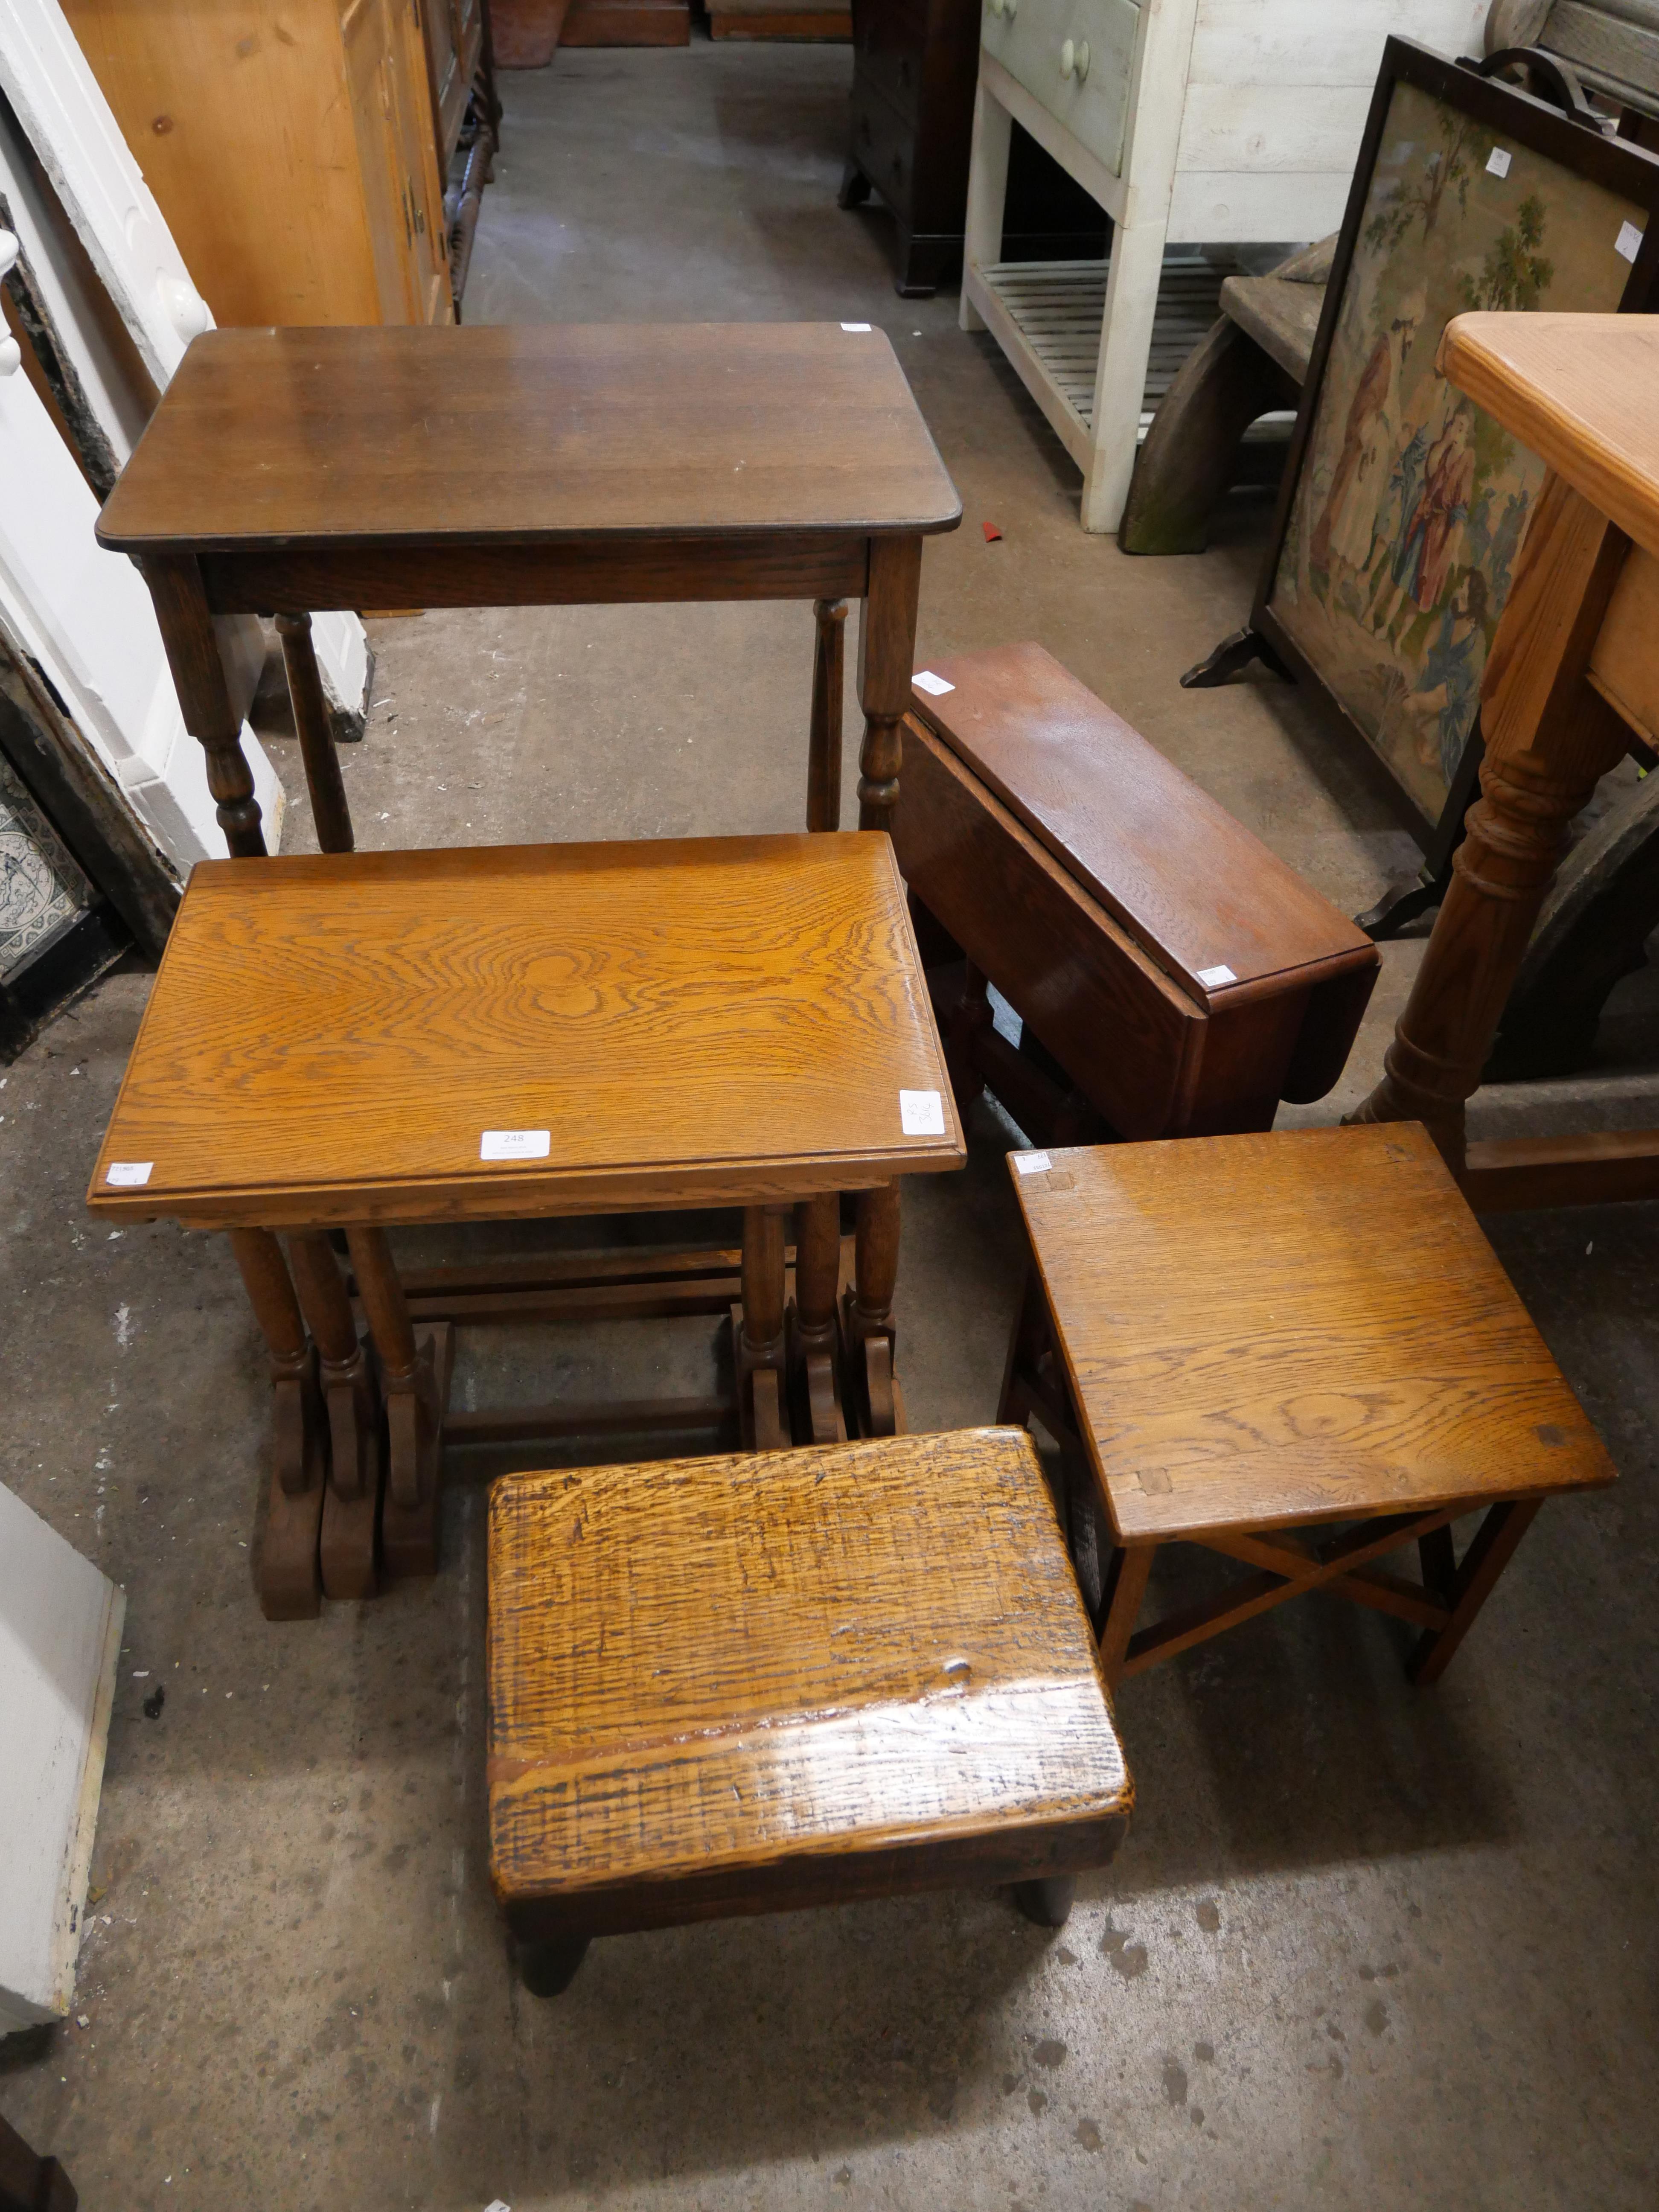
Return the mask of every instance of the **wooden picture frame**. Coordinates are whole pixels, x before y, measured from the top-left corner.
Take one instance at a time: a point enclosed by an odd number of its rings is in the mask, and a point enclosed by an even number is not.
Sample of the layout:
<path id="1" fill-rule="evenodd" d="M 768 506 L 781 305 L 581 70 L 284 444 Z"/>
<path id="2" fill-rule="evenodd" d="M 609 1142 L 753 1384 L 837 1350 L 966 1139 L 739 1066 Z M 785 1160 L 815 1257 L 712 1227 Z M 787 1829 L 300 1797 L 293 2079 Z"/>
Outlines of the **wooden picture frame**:
<path id="1" fill-rule="evenodd" d="M 1643 313 L 1654 306 L 1659 283 L 1659 160 L 1512 88 L 1395 37 L 1386 46 L 1304 386 L 1252 615 L 1251 627 L 1314 701 L 1322 720 L 1364 743 L 1389 772 L 1416 817 L 1430 874 L 1444 867 L 1472 798 L 1480 758 L 1479 685 L 1543 465 L 1448 385 L 1432 366 L 1446 321 L 1463 308 L 1502 305 Z"/>

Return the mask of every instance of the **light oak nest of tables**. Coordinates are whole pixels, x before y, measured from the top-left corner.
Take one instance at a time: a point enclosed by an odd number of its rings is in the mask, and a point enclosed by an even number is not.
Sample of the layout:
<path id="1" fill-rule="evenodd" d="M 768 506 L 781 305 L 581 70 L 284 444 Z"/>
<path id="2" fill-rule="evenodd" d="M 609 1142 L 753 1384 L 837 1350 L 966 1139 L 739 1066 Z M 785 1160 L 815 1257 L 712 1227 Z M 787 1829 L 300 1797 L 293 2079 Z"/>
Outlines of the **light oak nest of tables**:
<path id="1" fill-rule="evenodd" d="M 1234 1135 L 1010 1156 L 1033 1267 L 1012 1336 L 999 1419 L 1022 1422 L 1035 1413 L 1084 1478 L 1072 1496 L 1108 1535 L 1100 1577 L 1101 1656 L 1109 1683 L 1151 1666 L 1294 1597 L 1321 1589 L 1403 1620 L 1421 1631 L 1409 1669 L 1420 1684 L 1443 1673 L 1546 1497 L 1612 1482 L 1611 1462 L 1425 1130 L 1401 1125 Z M 1153 1554 L 1174 1542 L 1205 1547 L 1249 1569 L 1220 1594 L 1141 1625 Z M 1377 1564 L 1413 1544 L 1421 1554 L 1420 1582 Z M 1480 1526 L 1458 1557 L 1451 1524 L 1478 1512 Z"/>
<path id="2" fill-rule="evenodd" d="M 892 1361 L 901 1176 L 959 1168 L 965 1156 L 890 840 L 850 834 L 333 855 L 199 863 L 181 903 L 94 1172 L 88 1201 L 97 1213 L 227 1231 L 271 1354 L 276 1396 L 274 1464 L 257 1578 L 270 1617 L 314 1614 L 320 1597 L 372 1595 L 379 1575 L 434 1571 L 443 1442 L 729 1425 L 757 1449 L 901 1431 L 905 1422 Z M 453 1322 L 712 1312 L 732 1316 L 732 1389 L 710 1400 L 447 1413 Z M 577 1256 L 399 1280 L 385 1232 L 393 1225 L 741 1206 L 742 1252 Z M 363 1345 L 328 1231 L 343 1226 L 370 1340 Z M 840 1236 L 841 1194 L 858 1194 L 850 1252 Z"/>
<path id="3" fill-rule="evenodd" d="M 838 827 L 844 603 L 863 601 L 858 674 L 865 728 L 860 759 L 860 828 L 885 827 L 897 795 L 902 720 L 909 701 L 922 538 L 957 527 L 961 507 L 886 335 L 864 325 L 759 324 L 221 329 L 193 341 L 102 512 L 99 542 L 137 558 L 151 591 L 187 727 L 206 749 L 210 784 L 233 856 L 264 853 L 259 813 L 215 639 L 214 617 L 239 613 L 277 617 L 322 849 L 350 850 L 350 824 L 309 639 L 310 610 L 372 606 L 414 608 L 812 599 L 817 613 L 806 827 Z"/>

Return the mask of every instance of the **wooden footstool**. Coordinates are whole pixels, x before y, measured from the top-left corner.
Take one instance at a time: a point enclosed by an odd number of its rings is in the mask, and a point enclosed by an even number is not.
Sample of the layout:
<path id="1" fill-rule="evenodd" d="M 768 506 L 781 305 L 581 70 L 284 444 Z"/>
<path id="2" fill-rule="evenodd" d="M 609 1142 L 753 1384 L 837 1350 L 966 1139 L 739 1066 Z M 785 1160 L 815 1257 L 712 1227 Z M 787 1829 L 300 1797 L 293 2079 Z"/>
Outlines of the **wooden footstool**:
<path id="1" fill-rule="evenodd" d="M 227 1230 L 271 1352 L 276 1397 L 275 1460 L 259 1567 L 262 1602 L 272 1618 L 315 1613 L 320 1596 L 371 1595 L 380 1573 L 433 1572 L 452 1328 L 416 1329 L 384 1233 L 388 1225 L 732 1206 L 744 1208 L 740 1296 L 733 1311 L 734 1410 L 744 1442 L 765 1449 L 897 1429 L 892 1316 L 902 1175 L 958 1167 L 965 1157 L 890 841 L 878 835 L 825 835 L 241 860 L 198 865 L 173 926 L 88 1196 L 96 1212 Z M 540 1308 L 535 1290 L 461 1298 L 462 1319 L 659 1315 L 681 1310 L 663 1279 L 630 1282 L 612 1268 Z M 342 1224 L 372 1343 L 365 1346 L 327 1233 Z M 856 1255 L 842 1284 L 841 1194 L 857 1193 Z M 556 1407 L 526 1427 L 509 1419 L 503 1435 L 558 1433 Z M 600 1425 L 635 1432 L 653 1425 L 647 1404 Z M 794 1215 L 793 1302 L 787 1300 L 785 1245 Z M 287 1231 L 291 1284 L 274 1231 Z"/>
<path id="2" fill-rule="evenodd" d="M 917 923 L 961 1109 L 988 1085 L 1035 1142 L 1073 1143 L 1109 1132 L 1130 1139 L 1271 1127 L 1279 1101 L 1320 1098 L 1339 1079 L 1376 978 L 1378 954 L 1364 934 L 1039 647 L 1027 642 L 938 660 L 916 678 L 907 720 L 902 792 L 892 828 L 902 871 L 921 909 Z M 994 1029 L 984 988 L 988 977 L 1024 1020 L 1018 1049 Z"/>
<path id="3" fill-rule="evenodd" d="M 592 1936 L 960 1885 L 1019 1884 L 1022 1907 L 1048 1925 L 1065 1920 L 1073 1875 L 1109 1860 L 1127 1826 L 1132 1789 L 1054 1507 L 1029 1437 L 988 1429 L 753 1457 L 707 1458 L 506 1477 L 492 1486 L 489 1559 L 489 1822 L 491 1879 L 538 1994 L 565 1986 Z"/>
<path id="4" fill-rule="evenodd" d="M 1084 1455 L 1111 1534 L 1100 1606 L 1101 1654 L 1109 1680 L 1136 1673 L 1303 1592 L 1322 1589 L 1422 1628 L 1407 1671 L 1420 1684 L 1438 1679 L 1547 1496 L 1611 1483 L 1615 1470 L 1423 1128 L 1401 1124 L 1010 1156 L 1036 1266 L 1012 1341 L 999 1419 L 1023 1422 L 1034 1413 L 1057 1440 Z M 1136 1626 L 1155 1550 L 1174 1540 L 1200 1544 L 1253 1570 L 1217 1600 L 1144 1627 Z M 1414 1541 L 1422 1557 L 1419 1583 L 1374 1564 Z M 1485 1516 L 1459 1560 L 1450 1524 L 1478 1510 Z M 1293 1532 L 1346 1523 L 1322 1541 Z"/>

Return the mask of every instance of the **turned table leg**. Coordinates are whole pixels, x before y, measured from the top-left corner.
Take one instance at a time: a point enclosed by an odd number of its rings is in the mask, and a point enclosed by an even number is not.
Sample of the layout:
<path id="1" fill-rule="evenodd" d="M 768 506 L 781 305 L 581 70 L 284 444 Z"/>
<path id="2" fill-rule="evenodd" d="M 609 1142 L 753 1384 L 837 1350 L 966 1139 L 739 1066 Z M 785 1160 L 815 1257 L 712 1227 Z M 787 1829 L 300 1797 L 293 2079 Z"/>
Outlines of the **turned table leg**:
<path id="1" fill-rule="evenodd" d="M 442 1425 L 453 1357 L 453 1327 L 446 1322 L 416 1335 L 385 1235 L 375 1227 L 350 1227 L 347 1232 L 352 1267 L 376 1352 L 386 1412 L 387 1467 L 382 1515 L 382 1552 L 386 1572 L 392 1577 L 429 1575 L 436 1572 Z"/>
<path id="2" fill-rule="evenodd" d="M 840 1400 L 836 1358 L 837 1322 L 836 1310 L 840 1262 L 840 1200 L 836 1194 L 828 1194 L 799 1203 L 795 1211 L 795 1299 L 791 1313 L 790 1368 L 799 1415 L 799 1438 L 805 1443 L 828 1444 L 847 1440 L 847 1429 Z"/>
<path id="3" fill-rule="evenodd" d="M 891 1308 L 897 1273 L 900 1228 L 900 1185 L 896 1182 L 857 1194 L 854 1282 L 843 1298 L 843 1327 L 850 1390 L 860 1433 L 866 1436 L 889 1436 L 903 1432 L 906 1425 L 894 1370 L 894 1325 Z"/>
<path id="4" fill-rule="evenodd" d="M 814 602 L 816 636 L 810 733 L 807 823 L 808 831 L 834 831 L 840 828 L 844 678 L 844 648 L 847 603 L 841 599 L 819 599 Z"/>
<path id="5" fill-rule="evenodd" d="M 773 1206 L 751 1206 L 744 1209 L 741 1273 L 742 1303 L 734 1317 L 734 1349 L 740 1412 L 745 1447 L 756 1450 L 781 1449 L 790 1442 L 785 1390 L 785 1212 Z"/>
<path id="6" fill-rule="evenodd" d="M 216 803 L 216 816 L 233 857 L 258 857 L 266 852 L 251 767 L 240 746 L 240 722 L 233 708 L 214 623 L 195 557 L 188 555 L 152 555 L 143 560 L 143 573 L 149 588 L 186 729 L 205 749 L 209 787 Z"/>
<path id="7" fill-rule="evenodd" d="M 379 1397 L 334 1252 L 325 1232 L 307 1231 L 289 1237 L 289 1256 L 300 1304 L 318 1349 L 319 1381 L 330 1429 L 330 1470 L 321 1530 L 319 1557 L 324 1594 L 331 1598 L 367 1598 L 376 1591 L 376 1539 L 382 1468 Z"/>
<path id="8" fill-rule="evenodd" d="M 1465 1165 L 1465 1102 L 1475 1091 L 1530 933 L 1562 854 L 1571 822 L 1630 744 L 1625 724 L 1585 680 L 1591 657 L 1627 548 L 1627 540 L 1579 495 L 1552 475 L 1536 504 L 1483 684 L 1481 797 L 1468 815 L 1468 832 L 1413 987 L 1385 1058 L 1385 1077 L 1351 1119 L 1356 1121 L 1423 1121 L 1455 1173 Z"/>
<path id="9" fill-rule="evenodd" d="M 326 854 L 353 851 L 355 838 L 338 757 L 313 647 L 309 612 L 278 614 L 275 624 L 282 641 L 290 699 L 320 849 Z"/>
<path id="10" fill-rule="evenodd" d="M 316 1362 L 280 1245 L 272 1233 L 258 1228 L 229 1231 L 231 1247 L 255 1315 L 269 1347 L 273 1389 L 273 1454 L 264 1533 L 258 1554 L 257 1582 L 262 1613 L 274 1621 L 315 1617 L 319 1612 L 319 1538 L 325 1498 L 325 1454 L 323 1411 L 317 1385 Z"/>
<path id="11" fill-rule="evenodd" d="M 865 720 L 859 787 L 860 830 L 889 830 L 898 796 L 902 750 L 901 723 L 910 702 L 921 555 L 921 537 L 883 537 L 869 540 L 869 571 L 860 635 L 859 696 Z"/>

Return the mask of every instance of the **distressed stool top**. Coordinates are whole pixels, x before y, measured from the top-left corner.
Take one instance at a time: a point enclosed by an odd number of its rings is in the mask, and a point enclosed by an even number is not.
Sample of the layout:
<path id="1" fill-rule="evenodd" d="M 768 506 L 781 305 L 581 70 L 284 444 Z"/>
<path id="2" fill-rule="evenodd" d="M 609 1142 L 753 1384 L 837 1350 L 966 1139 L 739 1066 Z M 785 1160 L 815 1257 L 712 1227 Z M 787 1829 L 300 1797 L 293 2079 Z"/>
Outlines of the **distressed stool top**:
<path id="1" fill-rule="evenodd" d="M 492 1878 L 504 1904 L 672 1885 L 826 1856 L 859 1856 L 1125 1818 L 1133 1797 L 1090 1629 L 1030 1438 L 1008 1429 L 883 1439 L 832 1448 L 503 1477 L 491 1489 L 489 1551 L 489 1809 Z"/>
<path id="2" fill-rule="evenodd" d="M 1120 1542 L 1164 1541 L 1200 1531 L 1267 1527 L 1548 1493 L 1613 1481 L 1614 1468 L 1432 1143 L 1418 1124 L 1390 1124 L 1050 1152 L 1050 1168 L 1013 1176 L 1097 1477 Z"/>

